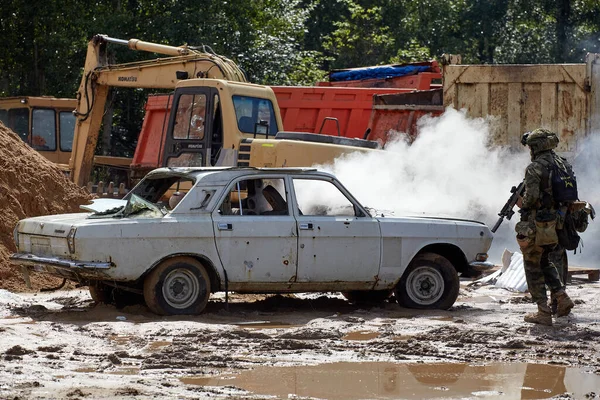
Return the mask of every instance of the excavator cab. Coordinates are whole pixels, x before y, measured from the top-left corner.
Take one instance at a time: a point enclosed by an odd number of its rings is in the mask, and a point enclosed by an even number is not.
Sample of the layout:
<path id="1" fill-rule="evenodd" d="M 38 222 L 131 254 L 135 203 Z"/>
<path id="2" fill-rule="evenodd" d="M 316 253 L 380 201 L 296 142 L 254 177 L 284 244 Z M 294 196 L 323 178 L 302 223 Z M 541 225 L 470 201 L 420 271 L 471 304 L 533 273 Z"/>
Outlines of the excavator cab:
<path id="1" fill-rule="evenodd" d="M 191 79 L 179 82 L 174 94 L 161 165 L 168 167 L 249 166 L 244 154 L 238 154 L 242 141 L 252 139 L 268 139 L 270 136 L 274 138 L 281 126 L 274 102 L 274 94 L 268 87 L 213 79 Z"/>
<path id="2" fill-rule="evenodd" d="M 218 140 L 220 132 L 213 132 L 213 125 L 215 121 L 215 111 L 218 106 L 218 95 L 214 88 L 198 87 L 196 88 L 186 88 L 176 93 L 170 118 L 168 134 L 165 146 L 165 165 L 169 167 L 200 167 L 213 164 L 212 149 L 213 135 Z"/>

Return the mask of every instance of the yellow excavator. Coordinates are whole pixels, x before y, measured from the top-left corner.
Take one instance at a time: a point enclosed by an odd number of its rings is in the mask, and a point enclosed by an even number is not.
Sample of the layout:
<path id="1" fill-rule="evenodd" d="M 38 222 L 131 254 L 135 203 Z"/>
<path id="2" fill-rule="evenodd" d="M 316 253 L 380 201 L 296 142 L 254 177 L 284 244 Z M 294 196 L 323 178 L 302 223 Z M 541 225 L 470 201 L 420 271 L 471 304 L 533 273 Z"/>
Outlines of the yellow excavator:
<path id="1" fill-rule="evenodd" d="M 199 49 L 185 45 L 178 47 L 146 42 L 136 39 L 124 40 L 111 38 L 105 35 L 97 35 L 89 42 L 83 76 L 77 96 L 77 121 L 70 165 L 72 181 L 84 187 L 89 178 L 109 88 L 117 87 L 157 89 L 174 89 L 171 111 L 160 142 L 155 144 L 160 154 L 160 166 L 204 166 L 303 167 L 330 162 L 342 154 L 357 151 L 372 151 L 379 146 L 376 142 L 348 138 L 296 132 L 281 132 L 282 122 L 276 98 L 271 87 L 248 83 L 245 74 L 232 60 L 214 53 L 208 48 Z M 169 57 L 122 64 L 108 64 L 106 52 L 109 43 L 127 46 L 131 49 L 161 54 Z"/>

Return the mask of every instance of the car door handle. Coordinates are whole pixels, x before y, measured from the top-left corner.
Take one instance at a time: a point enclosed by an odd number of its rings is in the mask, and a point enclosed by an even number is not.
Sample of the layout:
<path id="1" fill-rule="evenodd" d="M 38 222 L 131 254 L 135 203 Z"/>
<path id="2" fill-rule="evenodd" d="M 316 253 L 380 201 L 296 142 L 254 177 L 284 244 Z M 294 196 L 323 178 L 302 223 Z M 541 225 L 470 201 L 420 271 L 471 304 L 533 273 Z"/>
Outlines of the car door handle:
<path id="1" fill-rule="evenodd" d="M 218 229 L 221 230 L 231 230 L 233 229 L 233 225 L 229 223 L 218 223 Z"/>
<path id="2" fill-rule="evenodd" d="M 300 223 L 299 225 L 299 229 L 304 230 L 313 230 L 313 223 Z"/>

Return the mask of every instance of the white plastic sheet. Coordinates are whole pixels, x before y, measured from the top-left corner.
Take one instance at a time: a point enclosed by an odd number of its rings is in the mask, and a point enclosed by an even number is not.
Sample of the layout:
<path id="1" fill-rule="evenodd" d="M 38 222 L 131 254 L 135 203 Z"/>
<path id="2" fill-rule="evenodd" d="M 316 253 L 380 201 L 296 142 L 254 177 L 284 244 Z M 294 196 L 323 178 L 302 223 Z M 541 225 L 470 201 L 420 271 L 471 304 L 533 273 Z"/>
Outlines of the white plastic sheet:
<path id="1" fill-rule="evenodd" d="M 502 256 L 502 268 L 499 270 L 473 283 L 476 284 L 492 284 L 499 287 L 518 292 L 526 292 L 528 288 L 525 275 L 522 254 L 518 252 L 513 253 L 506 249 L 505 249 Z"/>

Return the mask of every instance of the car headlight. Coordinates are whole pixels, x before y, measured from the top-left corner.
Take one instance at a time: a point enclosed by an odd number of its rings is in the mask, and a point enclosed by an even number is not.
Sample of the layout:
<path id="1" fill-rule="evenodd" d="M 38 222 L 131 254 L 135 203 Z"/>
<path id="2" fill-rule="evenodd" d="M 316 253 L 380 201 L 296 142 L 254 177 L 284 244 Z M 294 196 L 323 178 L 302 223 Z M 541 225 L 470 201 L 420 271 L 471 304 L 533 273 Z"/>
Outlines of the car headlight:
<path id="1" fill-rule="evenodd" d="M 19 224 L 17 224 L 13 231 L 13 238 L 18 251 L 19 245 L 19 234 L 18 230 L 19 228 Z"/>
<path id="2" fill-rule="evenodd" d="M 74 227 L 72 227 L 69 232 L 67 238 L 67 240 L 69 251 L 71 254 L 75 253 L 75 238 L 76 228 Z"/>

